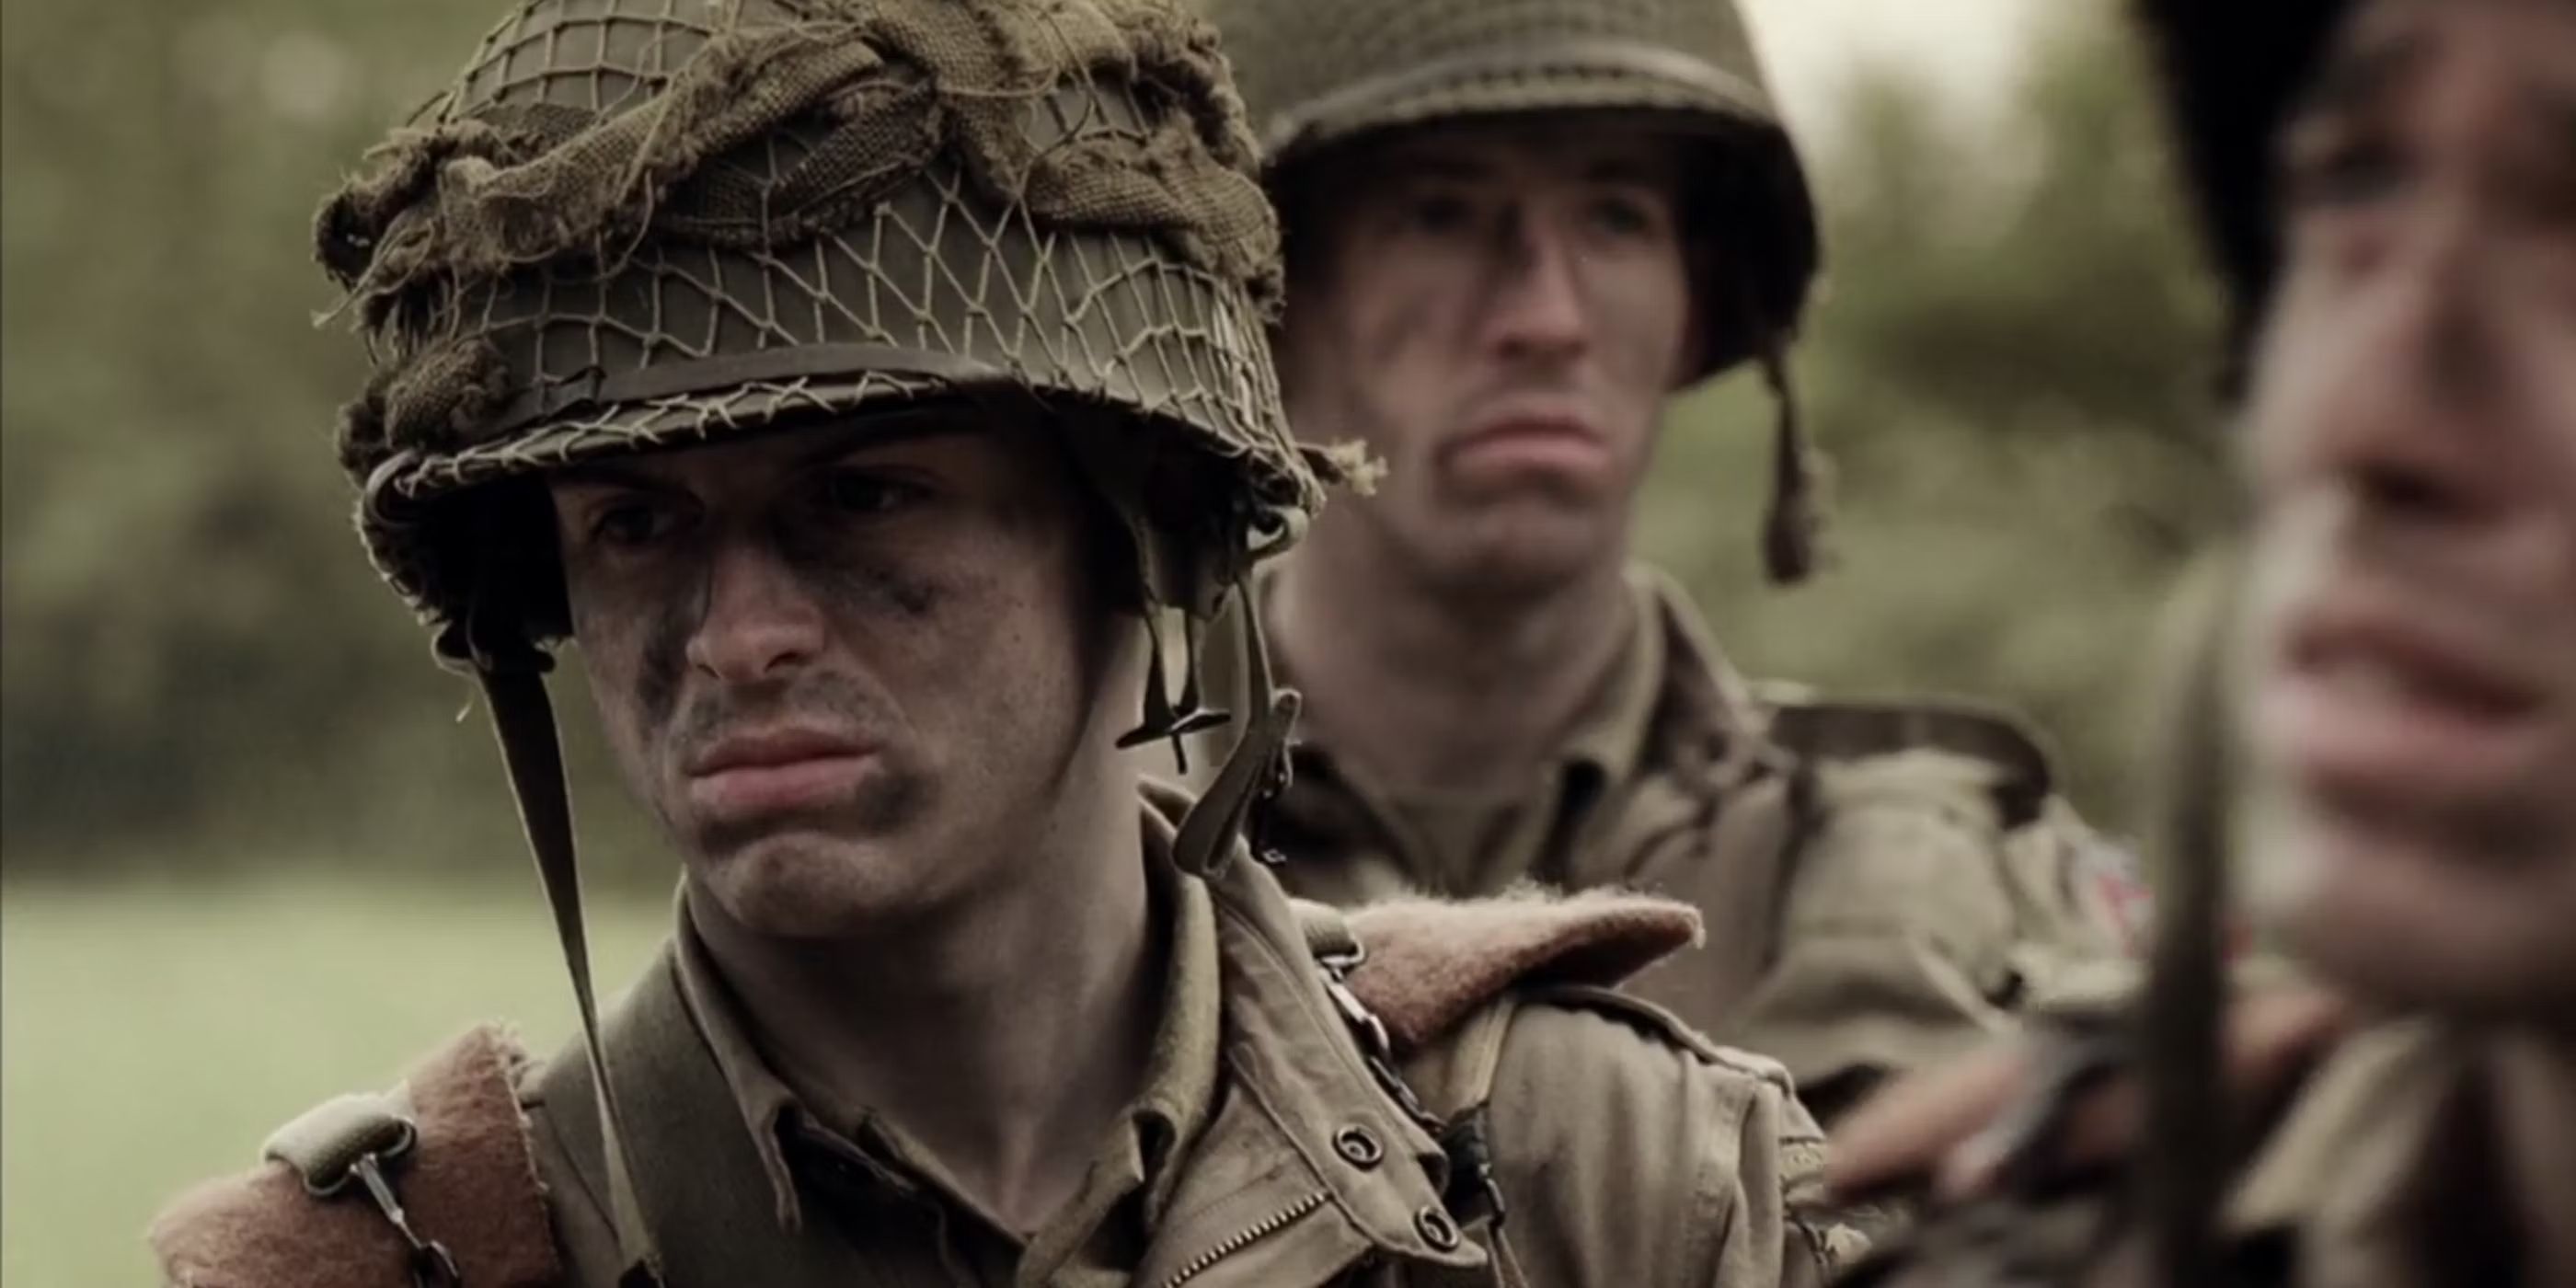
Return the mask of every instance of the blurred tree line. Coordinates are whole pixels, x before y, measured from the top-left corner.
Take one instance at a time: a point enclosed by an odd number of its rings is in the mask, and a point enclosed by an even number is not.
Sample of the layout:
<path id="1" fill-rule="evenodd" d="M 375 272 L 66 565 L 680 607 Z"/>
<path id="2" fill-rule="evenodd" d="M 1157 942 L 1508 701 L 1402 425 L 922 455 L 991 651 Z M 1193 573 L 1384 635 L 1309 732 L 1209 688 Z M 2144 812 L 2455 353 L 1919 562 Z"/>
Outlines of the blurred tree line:
<path id="1" fill-rule="evenodd" d="M 2172 178 L 2135 42 L 2103 3 L 2063 5 L 2001 121 L 1950 119 L 1902 68 L 1881 68 L 1855 85 L 1841 144 L 1813 168 L 1826 223 L 1827 284 L 1796 360 L 1806 416 L 1838 468 L 1832 571 L 1812 585 L 1781 593 L 1764 587 L 1754 539 L 1769 471 L 1769 401 L 1745 374 L 1687 403 L 1668 432 L 1651 486 L 1643 550 L 1700 594 L 1722 644 L 1746 670 L 1849 696 L 1938 693 L 2000 703 L 2042 726 L 2079 800 L 2098 820 L 2124 820 L 2147 740 L 2151 642 L 2174 580 L 2237 510 L 2216 390 L 2220 301 L 2198 258 L 2188 211 Z"/>
<path id="2" fill-rule="evenodd" d="M 310 210 L 365 147 L 443 84 L 488 5 L 232 0 L 220 6 L 7 0 L 0 52 L 0 324 L 7 364 L 0 390 L 0 813 L 11 872 L 303 862 L 517 871 L 524 863 L 488 736 L 465 683 L 430 666 L 425 640 L 380 588 L 353 538 L 330 443 L 335 407 L 361 380 L 359 345 L 313 317 L 334 302 L 308 252 Z M 1769 435 L 1767 400 L 1740 377 L 1686 403 L 1664 442 L 1642 548 L 1697 591 L 1739 664 L 1844 692 L 1942 691 L 1999 700 L 2045 722 L 2097 812 L 2133 766 L 2135 649 L 2172 574 L 2230 507 L 2206 391 L 2212 303 L 2195 269 L 2127 50 L 2092 6 L 2072 6 L 1999 133 L 1947 125 L 1923 87 L 1884 73 L 1857 85 L 1848 137 L 1815 164 L 1829 223 L 1829 289 L 1798 360 L 1808 417 L 1840 465 L 1837 569 L 1820 584 L 1782 595 L 1762 588 L 1753 552 Z M 595 865 L 640 881 L 666 872 L 587 735 L 578 683 L 558 683 Z"/>

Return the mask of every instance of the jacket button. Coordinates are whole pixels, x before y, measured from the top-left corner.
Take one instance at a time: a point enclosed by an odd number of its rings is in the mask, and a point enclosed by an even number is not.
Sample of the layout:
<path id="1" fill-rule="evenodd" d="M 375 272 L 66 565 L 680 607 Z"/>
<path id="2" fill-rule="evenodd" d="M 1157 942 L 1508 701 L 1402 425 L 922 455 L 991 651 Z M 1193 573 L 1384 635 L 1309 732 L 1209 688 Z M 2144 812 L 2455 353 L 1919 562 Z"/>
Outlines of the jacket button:
<path id="1" fill-rule="evenodd" d="M 1415 1222 L 1417 1230 L 1431 1247 L 1440 1252 L 1454 1251 L 1461 1242 L 1460 1231 L 1448 1214 L 1438 1207 L 1425 1207 L 1416 1213 Z"/>
<path id="2" fill-rule="evenodd" d="M 1384 1151 L 1378 1140 L 1367 1129 L 1357 1126 L 1347 1126 L 1334 1135 L 1335 1150 L 1349 1163 L 1362 1170 L 1374 1169 L 1383 1159 Z"/>

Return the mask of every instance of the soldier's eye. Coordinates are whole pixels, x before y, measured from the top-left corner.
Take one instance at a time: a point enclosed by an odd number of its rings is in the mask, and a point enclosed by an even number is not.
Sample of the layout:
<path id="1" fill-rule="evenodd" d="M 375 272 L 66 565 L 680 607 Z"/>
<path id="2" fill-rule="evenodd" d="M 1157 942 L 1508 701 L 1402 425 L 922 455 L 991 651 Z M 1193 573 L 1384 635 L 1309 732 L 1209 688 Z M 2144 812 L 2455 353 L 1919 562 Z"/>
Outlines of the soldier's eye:
<path id="1" fill-rule="evenodd" d="M 639 549 L 666 538 L 678 528 L 679 516 L 675 506 L 651 501 L 629 501 L 605 506 L 593 515 L 590 526 L 590 538 L 594 544 L 613 549 Z"/>
<path id="2" fill-rule="evenodd" d="M 2378 138 L 2363 137 L 2338 140 L 2298 150 L 2285 166 L 2284 193 L 2291 209 L 2351 207 L 2380 199 L 2394 193 L 2407 179 L 2407 165 L 2399 149 Z"/>
<path id="3" fill-rule="evenodd" d="M 843 469 L 826 472 L 821 485 L 821 499 L 828 508 L 841 514 L 865 516 L 886 514 L 903 508 L 923 498 L 925 490 L 916 483 L 870 471 Z"/>
<path id="4" fill-rule="evenodd" d="M 1400 223 L 1407 231 L 1430 236 L 1452 235 L 1466 230 L 1474 223 L 1475 213 L 1472 203 L 1461 194 L 1442 192 L 1419 193 L 1406 201 L 1400 211 Z"/>
<path id="5" fill-rule="evenodd" d="M 1659 207 L 1645 198 L 1622 195 L 1609 195 L 1594 199 L 1587 209 L 1587 219 L 1596 230 L 1613 236 L 1625 238 L 1645 236 L 1657 232 L 1663 224 Z"/>

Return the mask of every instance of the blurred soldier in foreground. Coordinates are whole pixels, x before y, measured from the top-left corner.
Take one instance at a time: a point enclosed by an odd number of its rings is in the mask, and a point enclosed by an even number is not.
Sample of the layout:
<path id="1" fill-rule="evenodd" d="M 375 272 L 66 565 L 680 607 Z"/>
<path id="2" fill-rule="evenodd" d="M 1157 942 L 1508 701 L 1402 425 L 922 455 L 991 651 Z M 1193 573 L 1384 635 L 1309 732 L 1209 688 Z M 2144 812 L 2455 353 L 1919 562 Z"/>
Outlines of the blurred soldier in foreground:
<path id="1" fill-rule="evenodd" d="M 2567 1285 L 2576 1282 L 2576 126 L 2576 5 L 2563 0 L 2319 0 L 2263 6 L 2148 0 L 2191 170 L 2244 324 L 2243 433 L 2257 517 L 2233 629 L 2200 669 L 2202 693 L 2235 695 L 2182 749 L 2170 831 L 2181 881 L 2142 1026 L 2145 1133 L 2136 1084 L 2039 1103 L 1954 1150 L 1941 1122 L 1974 1122 L 1986 1097 L 1978 1070 L 1952 1070 L 1896 1089 L 1856 1119 L 1841 1180 L 1862 1189 L 1938 1161 L 1961 1208 L 1930 1227 L 1916 1253 L 1869 1276 L 1919 1284 Z M 2238 1007 L 2228 1045 L 2215 1040 L 2215 839 L 2234 796 L 2249 912 L 2351 1009 L 2260 996 Z M 2126 1137 L 2138 1146 L 2128 1185 L 2107 1205 L 2083 1173 Z M 2243 740 L 2249 772 L 2222 776 L 2230 736 Z"/>
<path id="2" fill-rule="evenodd" d="M 1196 714 L 1166 691 L 1156 617 L 1205 625 L 1259 557 L 1296 536 L 1335 469 L 1287 439 L 1261 327 L 1276 289 L 1276 235 L 1234 95 L 1204 23 L 1148 0 L 824 0 L 535 2 L 495 29 L 458 85 L 321 213 L 317 241 L 378 361 L 341 437 L 376 563 L 486 694 L 573 974 L 584 1034 L 562 1056 L 531 1062 L 502 1029 L 478 1029 L 429 1058 L 395 1094 L 335 1100 L 277 1134 L 265 1169 L 193 1192 L 154 1231 L 166 1273 L 180 1285 L 1042 1285 L 1590 1284 L 1754 1288 L 1815 1282 L 1847 1247 L 1800 1215 L 1821 1145 L 1776 1065 L 1716 1049 L 1602 988 L 1696 933 L 1689 909 L 1648 899 L 1456 908 L 1391 924 L 1295 905 L 1241 851 L 1241 814 L 1273 769 L 1296 703 L 1262 683 L 1237 755 L 1197 804 L 1141 785 L 1122 742 L 1175 736 Z M 561 640 L 575 641 L 628 785 L 665 827 L 686 873 L 668 948 L 608 1016 L 593 1008 L 564 784 L 542 674 Z"/>
<path id="3" fill-rule="evenodd" d="M 1307 704 L 1289 786 L 1264 834 L 1292 891 L 1349 906 L 1406 894 L 1489 895 L 1520 885 L 1649 887 L 1693 903 L 1709 922 L 1708 944 L 1637 981 L 1636 989 L 1704 1030 L 1786 1061 L 1820 1115 L 1848 1102 L 1879 1074 L 1971 1047 L 2065 980 L 2068 966 L 2119 954 L 2114 882 L 2126 877 L 2053 794 L 2045 756 L 2013 723 L 1966 709 L 1765 701 L 1726 663 L 1699 614 L 1667 579 L 1628 561 L 1634 511 L 1667 404 L 1679 391 L 1750 363 L 1778 398 L 1777 465 L 1763 543 L 1775 579 L 1794 582 L 1813 562 L 1819 479 L 1789 396 L 1788 353 L 1818 262 L 1817 226 L 1801 167 L 1731 0 L 1433 0 L 1209 0 L 1262 140 L 1286 231 L 1290 302 L 1275 345 L 1292 423 L 1302 439 L 1359 439 L 1387 467 L 1373 494 L 1335 504 L 1292 560 L 1256 584 L 1263 627 Z"/>

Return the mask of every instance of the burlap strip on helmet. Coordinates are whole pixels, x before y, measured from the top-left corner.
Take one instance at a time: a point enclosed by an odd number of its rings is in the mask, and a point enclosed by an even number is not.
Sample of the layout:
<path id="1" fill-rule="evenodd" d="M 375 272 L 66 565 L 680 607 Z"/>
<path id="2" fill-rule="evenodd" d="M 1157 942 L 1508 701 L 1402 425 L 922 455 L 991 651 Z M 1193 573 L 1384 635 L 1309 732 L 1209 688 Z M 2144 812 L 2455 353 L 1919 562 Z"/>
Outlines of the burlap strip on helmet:
<path id="1" fill-rule="evenodd" d="M 400 135 L 376 153 L 380 168 L 327 203 L 316 223 L 317 247 L 387 366 L 369 401 L 381 410 L 352 418 L 349 455 L 363 459 L 401 445 L 435 451 L 515 428 L 493 396 L 510 381 L 479 334 L 472 293 L 526 268 L 573 259 L 612 275 L 643 241 L 761 249 L 829 234 L 943 154 L 955 156 L 980 196 L 1048 225 L 1152 233 L 1190 264 L 1248 286 L 1265 307 L 1276 301 L 1275 228 L 1249 169 L 1252 145 L 1233 115 L 1205 34 L 1153 7 L 1049 6 L 1043 21 L 1000 22 L 990 3 L 896 0 L 860 11 L 836 3 L 797 6 L 784 26 L 716 29 L 658 93 L 631 109 L 601 114 L 551 103 L 491 104 Z M 1032 136 L 1029 103 L 1096 75 L 1120 75 L 1196 109 L 1144 128 L 1070 129 L 1051 141 Z M 794 124 L 817 126 L 802 155 L 771 176 L 726 159 Z"/>

